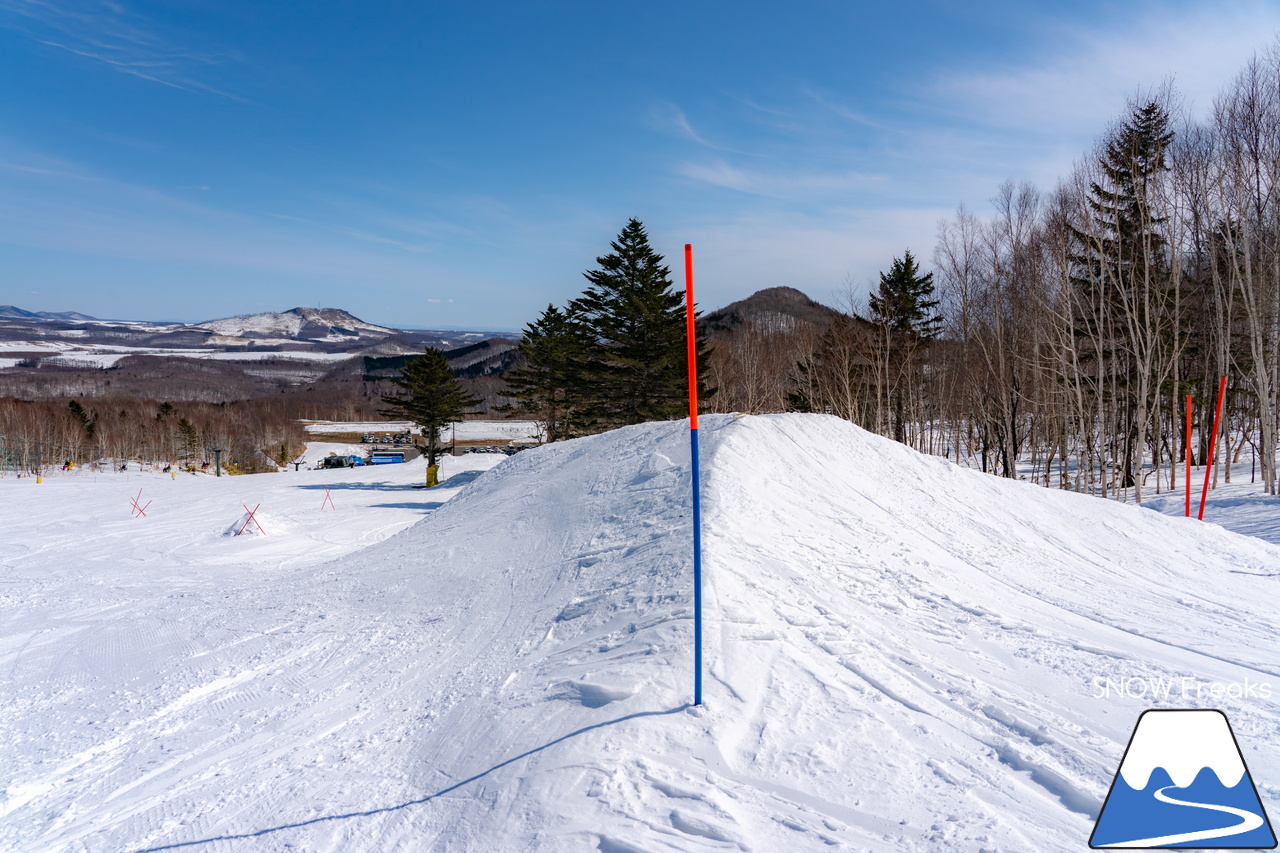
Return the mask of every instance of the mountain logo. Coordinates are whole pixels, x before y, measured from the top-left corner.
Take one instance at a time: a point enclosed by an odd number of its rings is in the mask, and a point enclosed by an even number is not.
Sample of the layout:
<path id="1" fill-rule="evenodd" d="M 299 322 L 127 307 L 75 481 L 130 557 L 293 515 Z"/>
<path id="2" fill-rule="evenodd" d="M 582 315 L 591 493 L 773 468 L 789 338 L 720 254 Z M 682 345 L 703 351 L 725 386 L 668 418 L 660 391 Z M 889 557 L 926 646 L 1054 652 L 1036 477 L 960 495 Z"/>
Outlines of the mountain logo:
<path id="1" fill-rule="evenodd" d="M 1090 849 L 1155 848 L 1273 849 L 1278 844 L 1226 716 L 1219 710 L 1148 710 L 1140 716 L 1089 842 Z"/>

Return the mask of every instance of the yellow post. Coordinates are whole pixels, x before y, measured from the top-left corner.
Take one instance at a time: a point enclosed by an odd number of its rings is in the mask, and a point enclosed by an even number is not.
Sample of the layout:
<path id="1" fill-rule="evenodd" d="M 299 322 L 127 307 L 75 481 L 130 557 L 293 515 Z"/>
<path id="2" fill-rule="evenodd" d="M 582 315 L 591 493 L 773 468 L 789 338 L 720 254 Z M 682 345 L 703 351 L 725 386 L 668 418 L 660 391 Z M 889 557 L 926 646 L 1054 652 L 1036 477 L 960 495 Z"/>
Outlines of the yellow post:
<path id="1" fill-rule="evenodd" d="M 42 482 L 42 476 L 38 475 L 36 480 L 37 484 L 43 483 Z"/>
<path id="2" fill-rule="evenodd" d="M 171 479 L 176 480 L 176 471 L 171 471 Z"/>
<path id="3" fill-rule="evenodd" d="M 431 465 L 427 467 L 426 476 L 426 487 L 432 487 L 437 486 L 439 482 L 438 479 L 439 465 Z"/>

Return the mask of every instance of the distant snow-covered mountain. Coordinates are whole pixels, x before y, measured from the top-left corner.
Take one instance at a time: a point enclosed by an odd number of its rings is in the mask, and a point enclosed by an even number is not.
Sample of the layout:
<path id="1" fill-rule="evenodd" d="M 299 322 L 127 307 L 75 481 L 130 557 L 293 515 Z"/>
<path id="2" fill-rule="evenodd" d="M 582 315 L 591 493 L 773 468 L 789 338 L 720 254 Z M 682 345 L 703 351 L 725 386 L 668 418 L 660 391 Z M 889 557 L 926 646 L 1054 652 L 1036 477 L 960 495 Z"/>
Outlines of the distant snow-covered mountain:
<path id="1" fill-rule="evenodd" d="M 193 324 L 187 328 L 207 330 L 224 337 L 263 339 L 278 339 L 325 342 L 355 341 L 361 338 L 384 338 L 396 334 L 396 330 L 368 323 L 341 309 L 298 307 L 282 313 L 266 313 L 233 317 Z"/>
<path id="2" fill-rule="evenodd" d="M 72 322 L 92 321 L 98 318 L 76 312 L 32 312 L 9 305 L 0 306 L 0 319 L 31 320 L 48 320 Z"/>

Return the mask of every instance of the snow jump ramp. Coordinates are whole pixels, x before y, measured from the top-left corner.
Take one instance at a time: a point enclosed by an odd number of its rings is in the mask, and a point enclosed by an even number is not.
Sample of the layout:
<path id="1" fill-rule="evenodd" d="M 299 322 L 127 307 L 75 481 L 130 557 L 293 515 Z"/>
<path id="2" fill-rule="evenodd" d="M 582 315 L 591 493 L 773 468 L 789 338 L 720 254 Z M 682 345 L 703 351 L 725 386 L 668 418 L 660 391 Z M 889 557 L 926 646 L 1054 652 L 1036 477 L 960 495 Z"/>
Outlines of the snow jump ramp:
<path id="1" fill-rule="evenodd" d="M 1199 696 L 1115 694 L 1107 688 L 1136 678 L 1181 685 L 1280 683 L 1276 579 L 1280 549 L 1203 524 L 967 471 L 822 415 L 710 416 L 703 421 L 706 706 L 692 709 L 689 475 L 686 423 L 648 424 L 523 452 L 467 485 L 458 496 L 400 534 L 332 564 L 276 572 L 261 580 L 261 612 L 299 614 L 288 630 L 239 629 L 205 616 L 189 626 L 217 649 L 215 670 L 159 708 L 118 713 L 116 727 L 66 772 L 81 780 L 0 818 L 0 833 L 25 849 L 214 849 L 576 851 L 1079 851 L 1086 845 L 1133 724 L 1148 707 L 1211 707 Z M 1219 700 L 1231 718 L 1264 802 L 1280 791 L 1280 721 L 1273 701 Z M 147 766 L 130 765 L 131 748 L 158 741 L 169 751 Z M 176 673 L 184 653 L 177 649 L 145 665 Z M 207 608 L 220 600 L 212 591 L 182 607 Z"/>

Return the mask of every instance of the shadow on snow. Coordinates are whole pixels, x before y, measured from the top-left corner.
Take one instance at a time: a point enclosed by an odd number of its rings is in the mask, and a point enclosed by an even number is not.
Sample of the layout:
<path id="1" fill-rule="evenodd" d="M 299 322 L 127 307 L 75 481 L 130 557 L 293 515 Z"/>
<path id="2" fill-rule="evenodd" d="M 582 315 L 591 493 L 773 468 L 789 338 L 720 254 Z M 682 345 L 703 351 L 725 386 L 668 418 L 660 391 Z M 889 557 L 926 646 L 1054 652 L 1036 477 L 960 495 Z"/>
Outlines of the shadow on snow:
<path id="1" fill-rule="evenodd" d="M 370 490 L 389 491 L 419 488 L 416 484 L 392 483 L 385 481 L 375 482 L 349 482 L 300 484 L 294 487 L 303 490 L 321 491 L 327 488 L 332 491 L 357 490 Z M 485 471 L 465 471 L 454 475 L 438 484 L 435 488 L 458 488 L 470 483 L 479 477 Z"/>
<path id="2" fill-rule="evenodd" d="M 217 842 L 260 838 L 279 831 L 300 828 L 322 823 L 390 813 L 426 803 L 457 790 L 519 760 L 586 733 L 643 717 L 671 715 L 689 709 L 688 703 L 674 708 L 661 711 L 643 711 L 581 728 L 497 764 L 452 785 L 420 798 L 396 805 L 343 814 L 329 815 L 238 834 L 215 836 L 196 840 L 179 842 L 137 850 L 133 853 L 155 853 Z"/>

